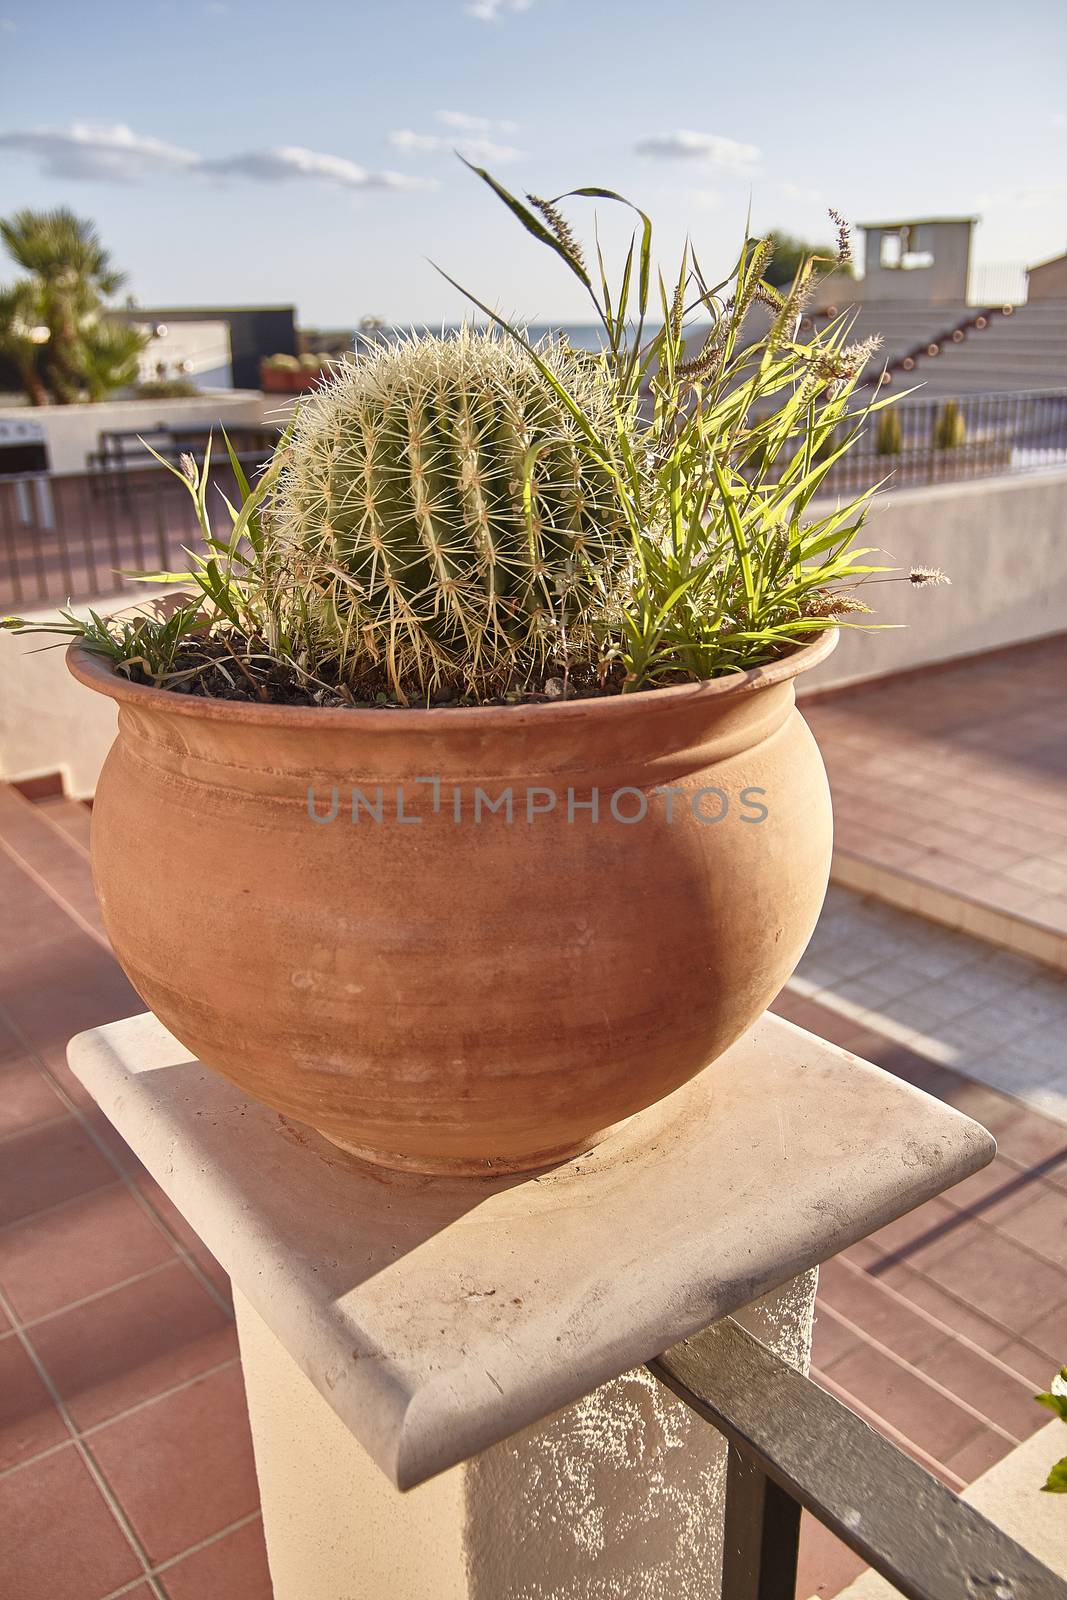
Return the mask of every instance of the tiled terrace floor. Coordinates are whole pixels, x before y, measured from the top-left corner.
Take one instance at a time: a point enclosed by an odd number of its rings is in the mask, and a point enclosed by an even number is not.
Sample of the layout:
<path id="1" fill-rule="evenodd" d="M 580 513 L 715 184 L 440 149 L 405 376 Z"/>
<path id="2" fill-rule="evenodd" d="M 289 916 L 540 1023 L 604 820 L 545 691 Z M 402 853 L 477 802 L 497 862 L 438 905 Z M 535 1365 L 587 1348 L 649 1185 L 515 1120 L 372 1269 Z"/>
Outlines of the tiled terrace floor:
<path id="1" fill-rule="evenodd" d="M 806 701 L 804 711 L 822 746 L 834 794 L 836 821 L 835 880 L 1067 970 L 1067 633 L 952 664 Z"/>
<path id="2" fill-rule="evenodd" d="M 24 1600 L 100 1600 L 121 1594 L 158 1600 L 270 1600 L 248 1431 L 225 1278 L 65 1068 L 65 1041 L 77 1030 L 143 1009 L 107 951 L 89 886 L 83 813 L 65 801 L 34 806 L 0 787 L 0 902 L 6 914 L 0 957 L 0 1491 L 0 1593 Z M 844 1015 L 811 998 L 814 982 L 784 997 L 778 1008 L 806 1027 L 849 1046 L 977 1116 L 999 1136 L 1002 1150 L 991 1168 L 824 1267 L 814 1342 L 820 1380 L 958 1489 L 1044 1423 L 1046 1416 L 1029 1398 L 1063 1360 L 1067 1338 L 1067 1127 L 875 1030 L 873 1015 Z M 861 1568 L 856 1559 L 809 1521 L 798 1597 L 834 1595 Z M 875 938 L 879 911 L 835 890 L 812 963 Z M 990 959 L 986 948 L 967 940 L 971 967 Z"/>
<path id="3" fill-rule="evenodd" d="M 65 1043 L 72 1032 L 143 1009 L 99 935 L 84 845 L 85 814 L 72 805 L 33 807 L 0 787 L 0 894 L 4 927 L 0 964 L 0 1529 L 0 1595 L 16 1600 L 95 1600 L 126 1593 L 139 1600 L 271 1600 L 228 1281 L 65 1068 Z"/>

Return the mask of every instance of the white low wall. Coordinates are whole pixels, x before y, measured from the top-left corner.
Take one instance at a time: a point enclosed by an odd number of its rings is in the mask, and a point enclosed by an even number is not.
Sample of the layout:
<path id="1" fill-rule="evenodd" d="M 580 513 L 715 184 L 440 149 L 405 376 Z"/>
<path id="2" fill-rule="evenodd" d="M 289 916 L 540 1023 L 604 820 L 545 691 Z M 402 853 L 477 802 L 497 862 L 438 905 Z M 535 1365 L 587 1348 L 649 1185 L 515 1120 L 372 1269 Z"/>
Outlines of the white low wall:
<path id="1" fill-rule="evenodd" d="M 65 666 L 65 640 L 57 642 L 48 635 L 0 633 L 0 781 L 19 781 L 60 772 L 66 793 L 79 799 L 93 796 L 101 766 L 115 736 L 117 713 L 114 702 L 83 687 L 72 678 Z M 93 601 L 93 609 L 104 616 L 136 603 L 140 597 L 126 593 Z M 55 608 L 25 612 L 27 620 L 41 621 L 59 617 Z M 85 608 L 76 606 L 72 609 L 85 616 Z"/>
<path id="2" fill-rule="evenodd" d="M 258 425 L 271 421 L 279 399 L 253 390 L 206 391 L 201 398 L 133 400 L 31 408 L 23 406 L 0 408 L 0 421 L 30 421 L 43 427 L 46 437 L 51 471 L 60 474 L 85 472 L 88 455 L 97 450 L 100 432 L 116 430 L 146 431 L 158 426 L 190 427 L 245 424 Z"/>
<path id="3" fill-rule="evenodd" d="M 905 572 L 914 565 L 940 568 L 950 577 L 951 587 L 915 589 L 905 582 L 872 583 L 864 595 L 876 613 L 872 621 L 905 625 L 882 633 L 843 630 L 838 647 L 826 664 L 798 682 L 800 697 L 820 690 L 984 651 L 1067 630 L 1067 469 L 892 492 L 868 518 L 861 543 L 882 547 L 889 563 Z"/>

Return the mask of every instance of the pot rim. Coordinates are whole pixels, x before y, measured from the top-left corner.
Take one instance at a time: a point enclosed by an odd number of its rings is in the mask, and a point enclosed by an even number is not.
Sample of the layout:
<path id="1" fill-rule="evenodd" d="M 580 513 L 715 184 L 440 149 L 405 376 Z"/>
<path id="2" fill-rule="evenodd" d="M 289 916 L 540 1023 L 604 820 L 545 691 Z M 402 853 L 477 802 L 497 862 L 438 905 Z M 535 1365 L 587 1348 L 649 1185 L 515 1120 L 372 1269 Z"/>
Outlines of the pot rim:
<path id="1" fill-rule="evenodd" d="M 518 706 L 487 706 L 411 708 L 357 708 L 279 705 L 191 696 L 132 682 L 117 674 L 104 658 L 76 639 L 66 649 L 66 665 L 75 679 L 90 689 L 131 707 L 206 720 L 296 729 L 335 724 L 356 730 L 408 729 L 418 731 L 472 730 L 496 725 L 515 731 L 551 720 L 555 725 L 584 716 L 619 716 L 645 708 L 652 702 L 666 706 L 692 705 L 747 695 L 788 681 L 824 662 L 838 644 L 839 630 L 835 627 L 820 632 L 814 641 L 767 665 L 736 671 L 718 678 L 616 695 Z"/>

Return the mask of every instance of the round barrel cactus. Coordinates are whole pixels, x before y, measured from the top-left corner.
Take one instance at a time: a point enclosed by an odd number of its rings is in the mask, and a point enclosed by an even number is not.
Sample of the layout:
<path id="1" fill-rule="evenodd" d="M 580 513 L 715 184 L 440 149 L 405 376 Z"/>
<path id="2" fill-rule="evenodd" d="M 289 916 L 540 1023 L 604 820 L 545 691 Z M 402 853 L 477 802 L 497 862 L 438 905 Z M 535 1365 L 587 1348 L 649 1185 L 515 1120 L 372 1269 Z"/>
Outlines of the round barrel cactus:
<path id="1" fill-rule="evenodd" d="M 272 504 L 269 524 L 321 639 L 333 631 L 349 682 L 380 680 L 404 700 L 444 691 L 483 695 L 530 682 L 564 651 L 590 646 L 589 620 L 626 556 L 628 537 L 610 476 L 583 448 L 575 418 L 516 339 L 464 329 L 448 337 L 421 337 L 378 346 L 361 358 L 335 368 L 328 383 L 305 404 L 294 425 Z M 595 359 L 554 343 L 539 354 L 584 411 L 610 436 L 611 399 Z"/>

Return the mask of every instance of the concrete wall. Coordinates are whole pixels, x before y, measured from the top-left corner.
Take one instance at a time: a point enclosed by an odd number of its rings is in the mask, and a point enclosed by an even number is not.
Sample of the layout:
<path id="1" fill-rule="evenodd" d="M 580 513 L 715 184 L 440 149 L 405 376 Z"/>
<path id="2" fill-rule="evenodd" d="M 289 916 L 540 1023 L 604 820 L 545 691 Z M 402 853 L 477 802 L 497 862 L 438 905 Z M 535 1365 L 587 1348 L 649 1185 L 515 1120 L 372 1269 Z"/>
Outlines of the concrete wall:
<path id="1" fill-rule="evenodd" d="M 198 398 L 118 401 L 32 408 L 22 406 L 0 408 L 0 420 L 31 421 L 45 428 L 51 471 L 62 474 L 86 471 L 86 457 L 97 448 L 100 431 L 117 430 L 145 431 L 159 425 L 204 426 L 247 424 L 256 426 L 268 420 L 276 408 L 274 397 L 265 396 L 256 389 L 224 392 L 207 392 Z"/>
<path id="2" fill-rule="evenodd" d="M 906 571 L 914 564 L 942 568 L 951 579 L 951 586 L 916 590 L 904 582 L 870 584 L 866 598 L 878 614 L 870 620 L 905 626 L 877 633 L 844 630 L 838 648 L 825 665 L 798 682 L 800 695 L 1067 630 L 1067 471 L 1059 471 L 908 490 L 889 495 L 867 521 L 863 543 L 882 547 L 892 564 Z"/>

